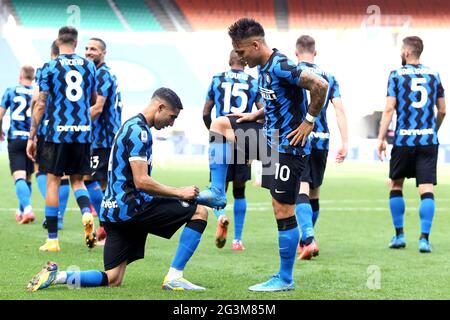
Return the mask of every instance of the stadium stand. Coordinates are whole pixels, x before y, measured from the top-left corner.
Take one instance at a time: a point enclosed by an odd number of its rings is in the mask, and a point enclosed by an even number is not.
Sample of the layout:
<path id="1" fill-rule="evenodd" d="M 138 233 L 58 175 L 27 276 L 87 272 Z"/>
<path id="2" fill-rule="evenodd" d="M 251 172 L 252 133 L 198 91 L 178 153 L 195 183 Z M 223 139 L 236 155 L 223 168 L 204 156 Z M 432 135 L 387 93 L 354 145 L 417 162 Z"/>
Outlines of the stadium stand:
<path id="1" fill-rule="evenodd" d="M 288 14 L 289 28 L 356 28 L 360 27 L 369 13 L 367 13 L 367 8 L 373 4 L 373 1 L 367 0 L 340 1 L 334 0 L 319 0 L 315 1 L 299 0 L 288 0 Z M 425 2 L 418 0 L 410 0 L 394 1 L 380 0 L 375 3 L 381 10 L 380 25 L 398 25 L 410 18 L 410 27 L 430 28 L 445 27 L 450 26 L 450 7 L 447 0 L 432 0 Z"/>
<path id="2" fill-rule="evenodd" d="M 161 31 L 164 30 L 153 14 L 150 9 L 143 0 L 114 0 L 115 3 L 127 22 L 130 26 L 132 30 L 139 31 Z"/>
<path id="3" fill-rule="evenodd" d="M 255 18 L 263 24 L 267 28 L 276 28 L 274 9 L 274 0 L 232 0 L 224 1 L 202 0 L 176 0 L 177 4 L 184 14 L 194 30 L 205 29 L 222 29 L 227 27 L 238 18 L 246 16 Z"/>
<path id="4" fill-rule="evenodd" d="M 12 4 L 21 24 L 28 27 L 53 27 L 57 28 L 67 24 L 67 9 L 72 6 L 74 1 L 70 0 L 60 0 L 56 1 L 50 0 L 43 0 L 39 1 L 39 5 L 34 6 L 30 6 L 28 0 L 11 0 Z M 99 28 L 116 31 L 125 29 L 117 16 L 106 0 L 104 1 L 77 0 L 76 4 L 80 9 L 80 28 L 92 29 Z"/>

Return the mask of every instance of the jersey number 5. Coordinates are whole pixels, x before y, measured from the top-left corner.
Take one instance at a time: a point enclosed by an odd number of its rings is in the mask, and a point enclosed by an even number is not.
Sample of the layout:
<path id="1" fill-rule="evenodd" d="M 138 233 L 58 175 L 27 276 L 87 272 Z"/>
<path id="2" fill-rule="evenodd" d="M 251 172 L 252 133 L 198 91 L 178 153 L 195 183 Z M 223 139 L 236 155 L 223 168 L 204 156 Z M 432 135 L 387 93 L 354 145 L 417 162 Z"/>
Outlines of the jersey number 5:
<path id="1" fill-rule="evenodd" d="M 224 114 L 233 113 L 240 113 L 244 112 L 247 106 L 248 99 L 247 94 L 243 91 L 249 89 L 249 85 L 245 83 L 236 83 L 222 82 L 221 87 L 225 90 L 224 103 Z M 239 107 L 231 107 L 231 94 L 235 97 L 241 97 L 241 103 Z"/>
<path id="2" fill-rule="evenodd" d="M 426 83 L 426 79 L 424 78 L 412 78 L 411 90 L 415 92 L 420 92 L 421 97 L 419 102 L 412 102 L 412 106 L 415 108 L 422 108 L 427 103 L 428 99 L 428 93 L 425 87 L 420 85 Z"/>
<path id="3" fill-rule="evenodd" d="M 82 96 L 83 92 L 81 86 L 83 79 L 79 71 L 73 70 L 67 72 L 65 76 L 65 80 L 67 85 L 66 90 L 66 96 L 70 101 L 75 102 L 79 100 Z"/>

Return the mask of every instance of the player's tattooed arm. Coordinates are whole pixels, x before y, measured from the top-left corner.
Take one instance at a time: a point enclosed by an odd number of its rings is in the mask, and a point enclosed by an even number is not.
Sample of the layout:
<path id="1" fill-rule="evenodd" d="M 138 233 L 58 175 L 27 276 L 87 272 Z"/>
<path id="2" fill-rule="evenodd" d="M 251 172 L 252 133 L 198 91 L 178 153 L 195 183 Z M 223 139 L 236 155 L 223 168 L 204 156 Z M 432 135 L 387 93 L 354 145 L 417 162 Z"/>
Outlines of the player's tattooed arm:
<path id="1" fill-rule="evenodd" d="M 323 107 L 324 106 L 328 90 L 328 85 L 327 81 L 316 75 L 310 72 L 302 72 L 300 75 L 299 86 L 304 88 L 310 91 L 310 97 L 311 99 L 310 104 L 308 107 L 308 113 L 314 117 L 318 116 Z"/>
<path id="2" fill-rule="evenodd" d="M 211 111 L 214 105 L 214 101 L 213 100 L 209 100 L 205 102 L 205 103 L 203 111 L 203 120 L 205 125 L 209 130 L 212 121 L 211 116 Z"/>
<path id="3" fill-rule="evenodd" d="M 300 79 L 298 85 L 310 91 L 310 96 L 311 100 L 306 117 L 299 127 L 295 129 L 286 136 L 290 141 L 290 146 L 297 146 L 300 142 L 302 147 L 306 144 L 308 136 L 312 131 L 314 127 L 314 117 L 317 117 L 324 106 L 328 90 L 328 82 L 312 73 L 308 72 L 302 72 L 300 75 Z"/>
<path id="4" fill-rule="evenodd" d="M 41 91 L 39 94 L 38 100 L 36 104 L 32 113 L 32 117 L 29 140 L 30 139 L 34 139 L 36 135 L 38 126 L 43 117 L 47 100 L 48 96 L 48 91 Z"/>

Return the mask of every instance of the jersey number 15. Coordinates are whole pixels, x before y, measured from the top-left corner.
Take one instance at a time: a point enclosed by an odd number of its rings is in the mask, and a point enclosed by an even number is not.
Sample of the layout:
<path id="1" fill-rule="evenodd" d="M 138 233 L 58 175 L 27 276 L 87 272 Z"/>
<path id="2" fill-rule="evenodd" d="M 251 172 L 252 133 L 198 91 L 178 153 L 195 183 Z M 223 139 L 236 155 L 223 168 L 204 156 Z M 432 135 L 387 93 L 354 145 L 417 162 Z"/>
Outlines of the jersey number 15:
<path id="1" fill-rule="evenodd" d="M 246 92 L 244 90 L 249 90 L 249 85 L 246 83 L 236 83 L 222 82 L 221 87 L 225 90 L 224 103 L 224 114 L 233 113 L 241 113 L 245 111 L 247 107 L 248 99 Z M 231 107 L 231 95 L 235 97 L 241 97 L 241 103 L 239 107 Z"/>

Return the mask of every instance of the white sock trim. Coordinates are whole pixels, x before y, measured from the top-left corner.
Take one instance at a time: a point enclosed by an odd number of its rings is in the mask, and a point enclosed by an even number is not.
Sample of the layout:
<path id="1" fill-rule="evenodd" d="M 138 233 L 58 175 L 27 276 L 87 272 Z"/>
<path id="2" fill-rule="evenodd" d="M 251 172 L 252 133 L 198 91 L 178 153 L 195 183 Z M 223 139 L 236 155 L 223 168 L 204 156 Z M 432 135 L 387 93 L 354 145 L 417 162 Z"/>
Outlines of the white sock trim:
<path id="1" fill-rule="evenodd" d="M 175 268 L 171 267 L 170 267 L 167 275 L 168 281 L 170 281 L 183 277 L 183 270 L 179 270 Z"/>

